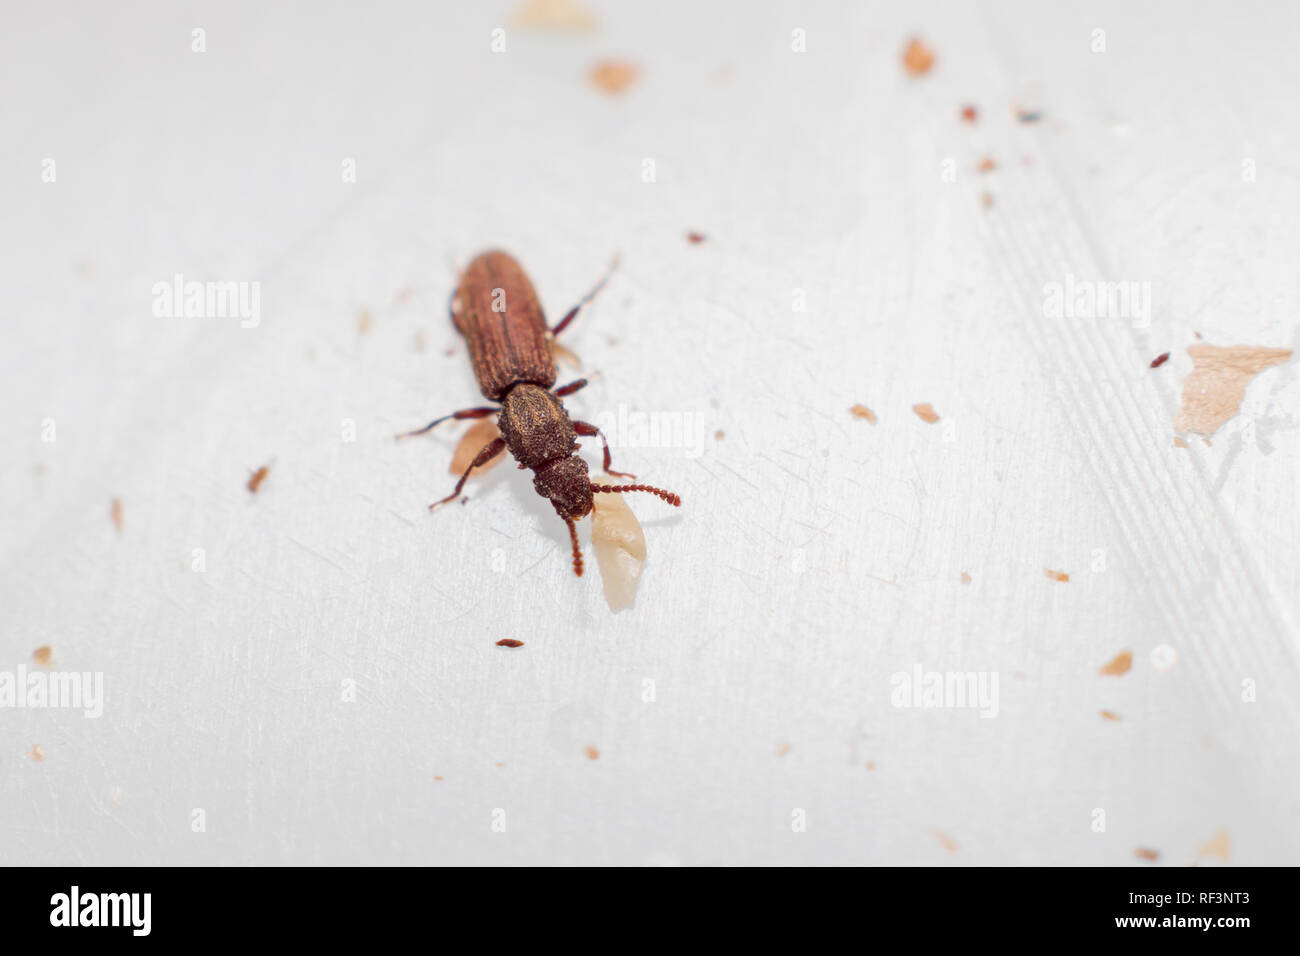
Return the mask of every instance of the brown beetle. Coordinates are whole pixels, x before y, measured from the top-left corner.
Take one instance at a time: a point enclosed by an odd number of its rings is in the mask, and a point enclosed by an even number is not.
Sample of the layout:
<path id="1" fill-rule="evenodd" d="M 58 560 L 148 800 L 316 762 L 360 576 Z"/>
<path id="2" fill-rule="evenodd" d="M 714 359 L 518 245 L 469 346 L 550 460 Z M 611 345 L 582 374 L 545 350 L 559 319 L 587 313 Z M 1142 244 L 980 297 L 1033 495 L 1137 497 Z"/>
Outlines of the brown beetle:
<path id="1" fill-rule="evenodd" d="M 452 321 L 465 338 L 481 392 L 488 399 L 501 405 L 465 409 L 436 419 L 420 429 L 401 435 L 398 439 L 423 434 L 449 419 L 477 419 L 497 415 L 501 434 L 480 451 L 448 497 L 429 506 L 431 510 L 458 497 L 471 472 L 508 448 L 521 467 L 533 470 L 536 492 L 549 500 L 570 531 L 575 575 L 583 575 L 583 564 L 575 522 L 593 511 L 593 493 L 641 491 L 654 494 L 676 507 L 681 505 L 679 495 L 642 484 L 610 486 L 590 483 L 587 462 L 578 455 L 578 436 L 596 436 L 602 440 L 604 472 L 631 478 L 636 476 L 612 470 L 609 445 L 597 426 L 570 419 L 560 400 L 589 384 L 583 378 L 553 390 L 557 372 L 551 343 L 606 284 L 609 273 L 552 329 L 548 329 L 535 289 L 517 261 L 505 252 L 490 251 L 477 256 L 465 270 L 448 306 Z"/>

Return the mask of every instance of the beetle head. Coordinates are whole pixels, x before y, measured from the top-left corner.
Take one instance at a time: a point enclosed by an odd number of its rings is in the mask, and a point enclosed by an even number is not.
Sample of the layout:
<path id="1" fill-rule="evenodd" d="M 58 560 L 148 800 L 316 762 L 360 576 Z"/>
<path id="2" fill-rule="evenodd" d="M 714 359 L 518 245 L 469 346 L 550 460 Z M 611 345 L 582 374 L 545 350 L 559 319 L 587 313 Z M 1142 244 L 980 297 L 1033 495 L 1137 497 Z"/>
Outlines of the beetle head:
<path id="1" fill-rule="evenodd" d="M 539 494 L 551 500 L 553 506 L 562 519 L 572 521 L 582 518 L 591 512 L 593 507 L 593 495 L 586 461 L 579 456 L 573 455 L 567 458 L 557 459 L 535 473 L 534 486 Z"/>

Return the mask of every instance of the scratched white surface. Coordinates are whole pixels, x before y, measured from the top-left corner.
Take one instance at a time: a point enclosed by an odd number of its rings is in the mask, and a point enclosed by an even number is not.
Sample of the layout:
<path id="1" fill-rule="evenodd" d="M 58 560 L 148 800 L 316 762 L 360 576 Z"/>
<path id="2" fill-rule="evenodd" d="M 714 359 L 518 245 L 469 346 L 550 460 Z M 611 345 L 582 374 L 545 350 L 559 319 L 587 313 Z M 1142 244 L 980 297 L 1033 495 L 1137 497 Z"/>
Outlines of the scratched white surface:
<path id="1" fill-rule="evenodd" d="M 1234 864 L 1298 862 L 1299 383 L 1294 363 L 1256 378 L 1243 414 L 1206 443 L 1175 449 L 1171 426 L 1195 331 L 1214 344 L 1295 345 L 1300 254 L 1297 12 L 1269 4 L 598 4 L 594 35 L 507 32 L 504 54 L 489 48 L 510 4 L 374 4 L 276 11 L 254 4 L 84 4 L 15 5 L 0 36 L 7 90 L 0 102 L 0 268 L 6 303 L 0 383 L 4 443 L 0 669 L 12 672 L 49 644 L 57 670 L 104 673 L 103 717 L 50 709 L 0 710 L 0 861 L 8 863 L 1134 863 L 1137 846 L 1185 866 L 1222 830 Z M 569 404 L 576 414 L 656 413 L 704 423 L 704 442 L 644 448 L 614 433 L 615 464 L 684 495 L 682 511 L 636 499 L 651 554 L 634 610 L 610 614 L 595 574 L 571 575 L 564 528 L 513 467 L 471 484 L 470 502 L 430 517 L 459 429 L 396 446 L 393 432 L 480 402 L 461 342 L 444 316 L 453 263 L 496 245 L 518 254 L 557 319 L 621 252 L 621 271 L 565 340 L 601 378 Z M 154 317 L 152 285 L 174 277 L 260 282 L 262 320 Z M 1067 278 L 1152 283 L 1152 320 L 1047 318 L 1042 288 Z M 893 707 L 891 674 L 923 670 L 997 673 L 998 713 Z M 642 78 L 618 99 L 591 89 L 585 72 L 605 55 L 639 62 Z M 914 30 L 938 51 L 931 76 L 903 76 L 898 53 Z M 1125 648 L 1135 664 L 1118 679 L 1096 670 Z M 250 469 L 275 460 L 258 496 L 244 490 Z M 1015 104 L 1044 112 L 1036 125 L 1015 122 Z M 1168 671 L 1152 666 L 1159 645 L 1177 653 Z M 910 409 L 922 401 L 942 416 L 927 426 Z M 875 426 L 848 414 L 855 402 L 876 410 Z M 108 519 L 112 498 L 123 500 L 123 534 Z M 965 101 L 982 110 L 974 127 L 955 115 Z"/>

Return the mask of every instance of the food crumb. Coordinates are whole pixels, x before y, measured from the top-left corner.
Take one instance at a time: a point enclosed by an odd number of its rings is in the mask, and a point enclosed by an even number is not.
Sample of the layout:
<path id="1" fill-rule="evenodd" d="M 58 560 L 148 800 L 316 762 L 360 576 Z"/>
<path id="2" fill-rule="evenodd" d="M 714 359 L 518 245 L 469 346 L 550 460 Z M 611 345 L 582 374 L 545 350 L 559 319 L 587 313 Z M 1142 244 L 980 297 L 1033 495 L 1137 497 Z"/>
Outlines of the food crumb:
<path id="1" fill-rule="evenodd" d="M 775 751 L 776 756 L 783 757 L 789 754 L 791 750 L 791 746 L 790 743 L 782 741 L 776 746 Z"/>
<path id="2" fill-rule="evenodd" d="M 116 805 L 120 805 L 122 800 L 123 792 L 121 787 L 113 785 L 107 788 L 107 794 L 110 800 Z"/>
<path id="3" fill-rule="evenodd" d="M 994 204 L 994 197 L 990 192 L 986 191 L 981 194 L 981 204 L 985 209 L 992 208 Z"/>
<path id="4" fill-rule="evenodd" d="M 1110 661 L 1099 669 L 1098 673 L 1102 676 L 1121 676 L 1131 669 L 1133 658 L 1132 651 L 1125 650 L 1118 654 Z"/>
<path id="5" fill-rule="evenodd" d="M 418 353 L 425 351 L 427 341 L 424 332 L 419 331 L 415 333 L 413 340 L 413 350 Z"/>
<path id="6" fill-rule="evenodd" d="M 252 494 L 256 494 L 269 474 L 271 465 L 267 464 L 262 466 L 252 473 L 247 483 L 247 490 Z"/>
<path id="7" fill-rule="evenodd" d="M 1194 368 L 1184 381 L 1181 407 L 1173 428 L 1179 432 L 1194 432 L 1204 436 L 1210 436 L 1225 422 L 1237 414 L 1249 383 L 1261 372 L 1291 358 L 1292 350 L 1249 346 L 1192 345 L 1187 350 L 1194 363 Z"/>
<path id="8" fill-rule="evenodd" d="M 1168 360 L 1170 356 L 1170 352 L 1165 352 L 1156 357 L 1151 363 L 1149 367 L 1153 369 L 1158 368 Z"/>
<path id="9" fill-rule="evenodd" d="M 714 436 L 716 440 L 723 440 L 725 437 L 725 430 L 718 429 Z"/>
<path id="10" fill-rule="evenodd" d="M 111 503 L 110 510 L 111 519 L 116 531 L 119 535 L 123 533 L 124 525 L 124 507 L 121 498 L 114 498 Z"/>
<path id="11" fill-rule="evenodd" d="M 856 417 L 863 419 L 874 425 L 877 421 L 877 417 L 871 409 L 861 404 L 855 404 L 850 408 L 850 412 Z"/>
<path id="12" fill-rule="evenodd" d="M 582 369 L 582 363 L 580 357 L 573 351 L 566 346 L 556 341 L 552 340 L 551 344 L 554 357 L 559 360 L 563 360 L 567 364 L 578 369 Z"/>
<path id="13" fill-rule="evenodd" d="M 457 476 L 463 475 L 483 449 L 501 435 L 495 421 L 479 421 L 466 431 L 454 452 L 449 468 L 450 473 Z M 504 447 L 500 452 L 484 464 L 475 469 L 473 474 L 477 477 L 499 464 L 504 459 Z"/>
<path id="14" fill-rule="evenodd" d="M 977 170 L 982 173 L 988 173 L 994 171 L 997 167 L 996 161 L 991 157 L 985 156 L 980 161 L 977 167 Z"/>
<path id="15" fill-rule="evenodd" d="M 1180 436 L 1175 436 L 1173 440 L 1174 447 L 1185 449 L 1189 448 L 1189 446 L 1185 439 Z"/>
<path id="16" fill-rule="evenodd" d="M 1043 573 L 1050 579 L 1062 583 L 1068 583 L 1070 579 L 1069 573 L 1045 568 Z"/>
<path id="17" fill-rule="evenodd" d="M 707 238 L 705 235 L 699 232 L 692 231 L 687 233 L 687 239 L 690 244 L 699 244 L 705 242 Z"/>
<path id="18" fill-rule="evenodd" d="M 359 315 L 357 321 L 357 326 L 358 334 L 365 335 L 370 331 L 373 325 L 373 318 L 372 313 L 368 310 L 363 310 Z"/>
<path id="19" fill-rule="evenodd" d="M 1134 852 L 1135 857 L 1142 860 L 1153 862 L 1159 859 L 1160 854 L 1157 850 L 1141 847 L 1137 847 Z"/>
<path id="20" fill-rule="evenodd" d="M 921 76 L 929 72 L 935 61 L 935 54 L 920 38 L 912 37 L 904 50 L 902 60 L 906 72 L 913 76 Z"/>
<path id="21" fill-rule="evenodd" d="M 950 853 L 955 853 L 958 847 L 955 841 L 945 833 L 935 828 L 930 828 L 929 832 L 938 840 L 944 850 Z"/>
<path id="22" fill-rule="evenodd" d="M 1107 720 L 1117 722 L 1122 721 L 1123 718 L 1118 714 L 1112 711 L 1103 709 L 1099 711 L 1100 715 Z"/>
<path id="23" fill-rule="evenodd" d="M 588 759 L 593 761 L 599 759 L 600 753 L 596 747 L 592 746 L 588 746 L 585 750 L 585 754 Z"/>
<path id="24" fill-rule="evenodd" d="M 440 782 L 444 779 L 443 778 L 442 776 L 434 776 L 434 778 L 433 778 L 435 782 Z"/>
<path id="25" fill-rule="evenodd" d="M 876 768 L 875 761 L 868 761 L 864 764 L 866 769 L 874 771 Z"/>
<path id="26" fill-rule="evenodd" d="M 49 645 L 43 645 L 35 650 L 32 656 L 36 663 L 41 666 L 47 666 L 51 663 L 52 649 Z"/>
<path id="27" fill-rule="evenodd" d="M 968 573 L 964 572 L 961 575 L 961 583 L 964 585 L 969 585 L 972 581 L 971 577 Z"/>
<path id="28" fill-rule="evenodd" d="M 594 87 L 610 95 L 620 95 L 638 79 L 641 71 L 638 67 L 625 61 L 613 60 L 606 60 L 594 65 L 589 74 L 589 80 Z"/>
<path id="29" fill-rule="evenodd" d="M 524 642 L 516 639 L 502 639 L 496 642 L 496 646 L 511 648 L 516 648 L 524 646 Z"/>
<path id="30" fill-rule="evenodd" d="M 913 405 L 913 412 L 924 421 L 930 424 L 938 422 L 940 417 L 929 403 L 922 403 Z"/>
<path id="31" fill-rule="evenodd" d="M 34 745 L 28 753 L 28 756 L 35 761 L 43 761 L 44 755 L 42 748 L 38 745 Z"/>
<path id="32" fill-rule="evenodd" d="M 1210 840 L 1198 848 L 1200 857 L 1213 856 L 1225 861 L 1230 857 L 1230 850 L 1229 835 L 1225 829 L 1219 829 Z"/>
<path id="33" fill-rule="evenodd" d="M 578 0 L 523 0 L 511 14 L 510 22 L 512 26 L 523 29 L 550 29 L 558 31 L 581 33 L 596 30 L 599 20 Z"/>
<path id="34" fill-rule="evenodd" d="M 961 110 L 961 117 L 964 122 L 974 124 L 978 118 L 978 112 L 976 107 L 971 104 L 965 104 Z"/>

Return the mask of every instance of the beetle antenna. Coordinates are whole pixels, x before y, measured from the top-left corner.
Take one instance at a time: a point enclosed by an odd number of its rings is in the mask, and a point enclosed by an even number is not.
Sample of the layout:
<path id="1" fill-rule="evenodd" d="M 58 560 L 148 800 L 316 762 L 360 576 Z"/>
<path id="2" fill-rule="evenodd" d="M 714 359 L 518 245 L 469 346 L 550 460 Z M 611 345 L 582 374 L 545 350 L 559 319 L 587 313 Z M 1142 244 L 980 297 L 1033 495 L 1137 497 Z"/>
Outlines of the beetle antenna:
<path id="1" fill-rule="evenodd" d="M 565 518 L 568 528 L 572 546 L 574 572 L 576 576 L 583 577 L 584 565 L 575 524 L 573 520 Z"/>
<path id="2" fill-rule="evenodd" d="M 656 495 L 674 507 L 681 507 L 681 498 L 676 494 L 651 486 L 641 484 L 621 485 L 615 486 L 591 484 L 591 491 L 599 493 L 646 492 Z"/>

